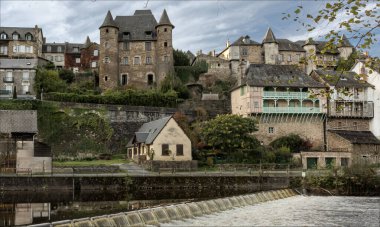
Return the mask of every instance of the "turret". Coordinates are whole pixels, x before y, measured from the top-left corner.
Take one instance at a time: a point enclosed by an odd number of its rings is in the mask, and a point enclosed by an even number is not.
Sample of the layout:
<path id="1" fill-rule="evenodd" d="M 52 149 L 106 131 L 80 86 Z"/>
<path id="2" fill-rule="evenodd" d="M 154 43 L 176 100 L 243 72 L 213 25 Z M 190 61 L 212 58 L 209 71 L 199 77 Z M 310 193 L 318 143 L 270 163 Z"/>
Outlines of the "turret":
<path id="1" fill-rule="evenodd" d="M 304 50 L 306 51 L 305 56 L 305 61 L 306 73 L 309 74 L 318 67 L 316 67 L 315 58 L 317 49 L 316 48 L 316 43 L 312 40 L 314 39 L 308 38 L 310 39 L 306 40 L 304 45 L 303 46 Z"/>
<path id="2" fill-rule="evenodd" d="M 340 58 L 347 60 L 350 55 L 351 55 L 353 51 L 353 47 L 350 43 L 346 36 L 343 34 L 340 39 L 338 45 L 338 49 Z"/>
<path id="3" fill-rule="evenodd" d="M 99 28 L 100 32 L 99 58 L 99 85 L 102 90 L 112 89 L 117 87 L 119 82 L 118 77 L 119 72 L 118 65 L 119 57 L 118 48 L 118 36 L 119 30 L 118 26 L 115 21 L 114 21 L 110 11 L 108 11 L 103 23 Z"/>
<path id="4" fill-rule="evenodd" d="M 174 25 L 171 22 L 165 9 L 164 10 L 158 24 L 156 25 L 157 41 L 157 60 L 156 58 L 157 66 L 157 74 L 155 80 L 157 83 L 157 85 L 169 74 L 174 70 L 173 64 L 174 64 L 173 54 L 172 37 L 172 30 L 174 29 Z"/>
<path id="5" fill-rule="evenodd" d="M 278 43 L 270 27 L 267 31 L 262 42 L 263 46 L 264 54 L 264 60 L 265 64 L 276 64 L 278 55 L 279 54 Z"/>

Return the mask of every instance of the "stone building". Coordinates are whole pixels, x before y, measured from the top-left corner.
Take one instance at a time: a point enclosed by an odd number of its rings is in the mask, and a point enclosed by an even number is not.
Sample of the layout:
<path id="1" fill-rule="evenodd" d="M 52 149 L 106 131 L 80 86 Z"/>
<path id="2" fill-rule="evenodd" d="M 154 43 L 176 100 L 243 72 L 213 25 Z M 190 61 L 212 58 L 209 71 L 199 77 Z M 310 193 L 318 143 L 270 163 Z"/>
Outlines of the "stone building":
<path id="1" fill-rule="evenodd" d="M 55 67 L 59 69 L 60 69 L 64 68 L 65 64 L 65 60 L 66 44 L 64 43 L 44 43 L 42 48 L 43 56 L 46 59 L 54 63 Z"/>
<path id="2" fill-rule="evenodd" d="M 99 71 L 99 84 L 101 89 L 106 90 L 121 87 L 131 86 L 144 89 L 158 86 L 165 76 L 173 71 L 173 57 L 172 34 L 174 26 L 170 21 L 165 9 L 158 23 L 150 10 L 136 10 L 133 16 L 116 16 L 114 20 L 109 10 L 100 28 Z"/>
<path id="3" fill-rule="evenodd" d="M 80 71 L 94 72 L 98 72 L 99 50 L 99 46 L 100 45 L 95 42 L 91 42 L 90 37 L 89 39 L 88 35 L 86 41 L 81 49 L 81 66 Z"/>
<path id="4" fill-rule="evenodd" d="M 191 142 L 189 138 L 178 124 L 173 117 L 170 116 L 146 123 L 140 127 L 128 144 L 128 157 L 135 160 L 144 160 L 167 161 L 192 161 Z"/>
<path id="5" fill-rule="evenodd" d="M 42 29 L 36 25 L 34 28 L 12 27 L 0 27 L 0 58 L 9 58 L 13 59 L 18 58 L 16 59 L 23 58 L 35 58 L 42 57 L 42 46 L 44 38 L 43 37 Z"/>
<path id="6" fill-rule="evenodd" d="M 80 71 L 81 67 L 81 48 L 83 48 L 84 44 L 78 43 L 65 43 L 64 63 L 64 68 L 72 70 L 74 73 L 78 73 Z"/>
<path id="7" fill-rule="evenodd" d="M 327 111 L 326 107 L 327 103 L 326 96 L 320 95 L 326 88 L 326 86 L 314 80 L 308 76 L 301 70 L 295 66 L 281 65 L 255 64 L 251 64 L 247 70 L 241 84 L 233 88 L 231 92 L 231 103 L 232 113 L 244 116 L 257 118 L 259 131 L 254 134 L 265 146 L 275 139 L 292 133 L 297 134 L 311 142 L 313 150 L 321 150 L 324 146 L 324 129 L 323 124 Z"/>
<path id="8" fill-rule="evenodd" d="M 37 123 L 37 111 L 33 110 L 0 110 L 0 172 L 32 173 L 51 172 L 52 166 L 51 149 L 47 145 L 37 141 L 35 137 L 38 132 Z"/>
<path id="9" fill-rule="evenodd" d="M 313 69 L 324 68 L 334 69 L 337 65 L 337 60 L 340 58 L 347 59 L 355 49 L 353 47 L 349 42 L 347 38 L 343 35 L 339 47 L 329 49 L 324 53 L 321 52 L 328 43 L 324 41 L 314 41 L 310 39 L 306 40 L 301 40 L 294 42 L 287 39 L 278 39 L 269 27 L 261 43 L 255 42 L 248 36 L 241 37 L 231 44 L 227 40 L 226 48 L 219 53 L 216 57 L 231 61 L 231 68 L 232 74 L 240 75 L 245 72 L 238 72 L 239 66 L 243 62 L 250 64 L 259 64 L 294 65 L 299 65 L 308 75 Z"/>
<path id="10" fill-rule="evenodd" d="M 36 94 L 34 90 L 34 80 L 36 73 L 36 68 L 43 65 L 47 63 L 46 59 L 38 58 L 33 59 L 0 59 L 0 99 L 8 99 L 13 97 L 13 93 L 15 88 L 17 94 L 17 98 L 22 99 L 34 99 Z"/>

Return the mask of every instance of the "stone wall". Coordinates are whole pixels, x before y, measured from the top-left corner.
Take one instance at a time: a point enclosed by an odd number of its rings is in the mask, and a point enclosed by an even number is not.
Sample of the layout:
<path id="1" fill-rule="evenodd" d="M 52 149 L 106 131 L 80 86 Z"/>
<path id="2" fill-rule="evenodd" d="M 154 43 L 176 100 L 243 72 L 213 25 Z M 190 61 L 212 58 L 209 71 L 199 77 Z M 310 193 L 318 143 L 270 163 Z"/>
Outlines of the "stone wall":
<path id="1" fill-rule="evenodd" d="M 23 70 L 19 69 L 11 70 L 7 70 L 1 69 L 0 72 L 0 90 L 5 90 L 5 86 L 8 85 L 15 86 L 16 88 L 17 95 L 21 95 L 26 93 L 23 90 L 23 85 L 28 86 L 28 94 L 33 95 L 35 95 L 34 86 L 35 77 L 36 71 L 35 69 L 27 69 Z M 12 71 L 13 81 L 13 83 L 5 83 L 4 80 L 8 71 Z M 23 72 L 28 72 L 29 74 L 29 80 L 23 82 Z M 13 86 L 11 92 L 13 93 Z"/>
<path id="2" fill-rule="evenodd" d="M 370 129 L 370 123 L 371 119 L 350 118 L 349 118 L 328 118 L 328 123 L 327 121 L 328 129 L 342 130 L 361 131 L 369 131 Z"/>

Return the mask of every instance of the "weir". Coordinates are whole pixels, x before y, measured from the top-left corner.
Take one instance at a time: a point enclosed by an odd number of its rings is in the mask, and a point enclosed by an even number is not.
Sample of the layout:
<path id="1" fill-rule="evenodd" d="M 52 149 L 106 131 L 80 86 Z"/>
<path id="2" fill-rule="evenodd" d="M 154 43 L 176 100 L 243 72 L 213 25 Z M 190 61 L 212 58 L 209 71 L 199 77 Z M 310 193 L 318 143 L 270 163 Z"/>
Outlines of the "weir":
<path id="1" fill-rule="evenodd" d="M 278 190 L 268 191 L 252 194 L 210 200 L 197 202 L 184 203 L 135 211 L 110 215 L 106 215 L 88 218 L 61 221 L 57 222 L 33 225 L 31 226 L 38 227 L 95 227 L 106 226 L 111 227 L 134 226 L 158 226 L 162 223 L 166 223 L 174 221 L 197 217 L 198 216 L 208 215 L 240 207 L 258 204 L 259 203 L 281 199 L 298 195 L 293 189 L 282 189 Z"/>

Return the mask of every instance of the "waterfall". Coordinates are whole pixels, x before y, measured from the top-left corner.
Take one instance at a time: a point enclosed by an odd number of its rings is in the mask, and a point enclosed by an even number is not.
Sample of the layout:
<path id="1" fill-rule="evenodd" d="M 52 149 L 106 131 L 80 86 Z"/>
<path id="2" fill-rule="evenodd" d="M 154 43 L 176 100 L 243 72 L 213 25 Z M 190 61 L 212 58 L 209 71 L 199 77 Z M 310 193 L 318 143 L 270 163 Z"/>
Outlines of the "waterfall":
<path id="1" fill-rule="evenodd" d="M 139 212 L 135 211 L 134 212 L 130 212 L 126 214 L 127 216 L 128 223 L 132 226 L 139 226 L 144 225 L 144 223 L 139 214 Z"/>
<path id="2" fill-rule="evenodd" d="M 115 214 L 117 215 L 113 215 L 109 218 L 112 219 L 116 226 L 128 226 L 130 225 L 127 219 L 126 215 L 122 214 Z"/>
<path id="3" fill-rule="evenodd" d="M 156 218 L 159 223 L 166 223 L 170 221 L 171 220 L 168 215 L 164 208 L 158 207 L 160 208 L 156 208 L 152 209 L 153 213 L 154 214 Z"/>
<path id="4" fill-rule="evenodd" d="M 191 212 L 189 208 L 186 204 L 180 204 L 176 206 L 178 207 L 177 208 L 182 212 L 184 218 L 192 218 L 194 217 Z"/>
<path id="5" fill-rule="evenodd" d="M 196 203 L 200 208 L 201 209 L 203 214 L 211 214 L 212 212 L 209 207 L 207 203 L 204 201 L 200 201 L 202 202 L 196 202 Z"/>
<path id="6" fill-rule="evenodd" d="M 206 203 L 208 206 L 211 212 L 214 212 L 212 213 L 216 212 L 220 211 L 220 210 L 216 202 L 214 201 L 216 200 L 209 200 L 207 201 L 206 202 Z"/>
<path id="7" fill-rule="evenodd" d="M 180 215 L 177 207 L 172 205 L 172 206 L 165 207 L 166 212 L 171 220 L 178 220 L 182 219 L 182 216 Z"/>
<path id="8" fill-rule="evenodd" d="M 187 204 L 193 216 L 199 216 L 203 215 L 202 209 L 195 203 L 190 203 L 188 204 Z"/>

